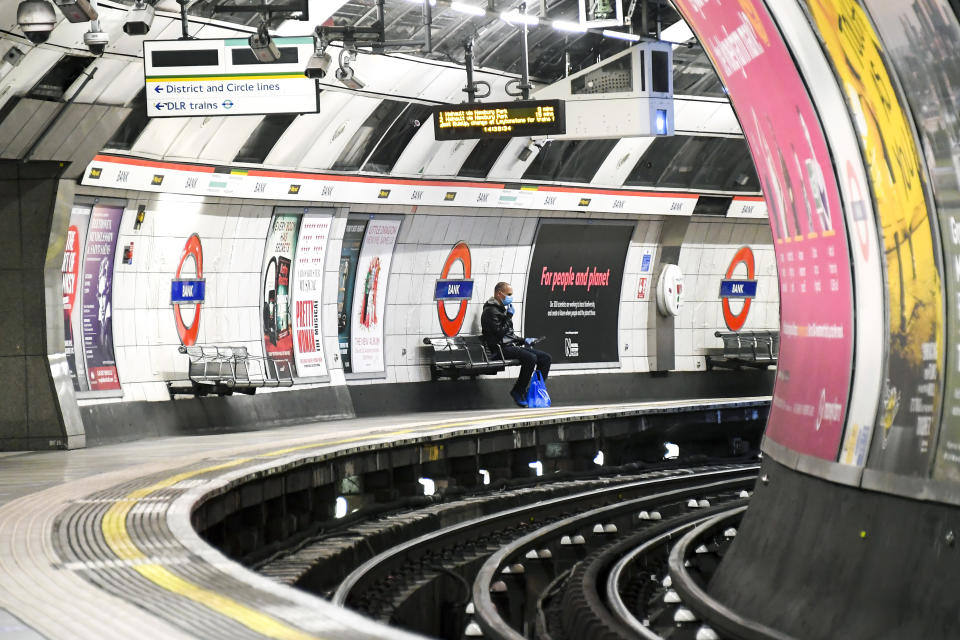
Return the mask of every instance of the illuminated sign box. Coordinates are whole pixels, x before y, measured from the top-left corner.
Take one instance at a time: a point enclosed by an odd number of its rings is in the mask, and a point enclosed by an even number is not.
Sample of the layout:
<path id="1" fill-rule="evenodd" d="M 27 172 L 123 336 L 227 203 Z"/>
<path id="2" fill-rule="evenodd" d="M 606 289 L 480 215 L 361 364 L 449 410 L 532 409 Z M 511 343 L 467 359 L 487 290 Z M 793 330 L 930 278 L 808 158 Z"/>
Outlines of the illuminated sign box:
<path id="1" fill-rule="evenodd" d="M 556 99 L 547 100 L 502 102 L 498 103 L 478 103 L 442 106 L 433 111 L 434 120 L 435 140 L 440 141 L 496 137 L 544 136 L 563 134 L 566 130 L 564 101 Z"/>
<path id="2" fill-rule="evenodd" d="M 313 37 L 278 38 L 273 38 L 280 52 L 279 61 L 272 63 L 258 63 L 246 39 L 204 40 L 144 41 L 144 66 L 148 117 L 259 115 L 277 113 L 313 113 L 318 111 L 318 96 L 316 80 L 304 77 L 304 67 L 314 51 Z"/>

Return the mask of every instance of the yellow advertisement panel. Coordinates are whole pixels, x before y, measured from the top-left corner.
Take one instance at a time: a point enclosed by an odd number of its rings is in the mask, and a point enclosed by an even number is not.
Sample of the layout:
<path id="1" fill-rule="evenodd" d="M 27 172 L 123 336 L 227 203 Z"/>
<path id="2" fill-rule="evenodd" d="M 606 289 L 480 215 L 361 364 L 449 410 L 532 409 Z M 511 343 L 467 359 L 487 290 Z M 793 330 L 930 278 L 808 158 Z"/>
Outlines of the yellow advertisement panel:
<path id="1" fill-rule="evenodd" d="M 882 404 L 878 411 L 877 428 L 868 460 L 868 467 L 908 475 L 927 475 L 941 399 L 943 309 L 941 297 L 941 279 L 930 215 L 923 189 L 918 155 L 912 132 L 885 65 L 880 40 L 857 0 L 805 0 L 842 86 L 859 135 L 870 180 L 885 251 L 889 336 L 889 360 L 885 374 Z"/>

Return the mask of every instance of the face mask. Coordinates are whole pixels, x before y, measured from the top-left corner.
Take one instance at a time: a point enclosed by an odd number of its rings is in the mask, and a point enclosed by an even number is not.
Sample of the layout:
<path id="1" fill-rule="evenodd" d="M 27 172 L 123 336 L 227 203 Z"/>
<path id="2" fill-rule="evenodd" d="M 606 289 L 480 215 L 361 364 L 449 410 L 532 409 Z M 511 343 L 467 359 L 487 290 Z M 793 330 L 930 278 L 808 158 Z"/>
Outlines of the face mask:
<path id="1" fill-rule="evenodd" d="M 506 296 L 503 300 L 503 305 L 508 305 L 512 304 L 513 300 L 513 296 Z"/>

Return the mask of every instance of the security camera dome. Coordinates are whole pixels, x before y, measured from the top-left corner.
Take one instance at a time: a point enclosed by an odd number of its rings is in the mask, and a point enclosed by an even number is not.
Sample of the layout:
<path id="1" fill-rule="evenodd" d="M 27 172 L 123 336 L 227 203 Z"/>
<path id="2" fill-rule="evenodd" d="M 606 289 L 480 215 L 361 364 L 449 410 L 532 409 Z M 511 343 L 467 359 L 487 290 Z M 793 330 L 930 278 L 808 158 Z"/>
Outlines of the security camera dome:
<path id="1" fill-rule="evenodd" d="M 47 41 L 58 19 L 53 6 L 46 0 L 23 0 L 18 7 L 17 16 L 18 23 L 25 36 L 34 44 L 39 44 Z"/>
<path id="2" fill-rule="evenodd" d="M 83 39 L 85 44 L 94 55 L 102 55 L 105 51 L 106 47 L 109 43 L 109 36 L 106 32 L 96 31 L 89 31 L 84 34 Z"/>

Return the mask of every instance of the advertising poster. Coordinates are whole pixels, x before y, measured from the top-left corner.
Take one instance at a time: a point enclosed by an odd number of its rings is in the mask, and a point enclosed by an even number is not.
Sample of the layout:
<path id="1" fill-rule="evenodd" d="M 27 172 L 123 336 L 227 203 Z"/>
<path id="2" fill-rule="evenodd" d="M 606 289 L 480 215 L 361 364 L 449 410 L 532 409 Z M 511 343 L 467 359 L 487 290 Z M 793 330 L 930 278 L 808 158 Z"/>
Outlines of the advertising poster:
<path id="1" fill-rule="evenodd" d="M 300 219 L 298 215 L 275 213 L 268 233 L 262 273 L 263 283 L 261 295 L 263 331 L 265 354 L 276 362 L 279 373 L 295 376 L 293 342 L 291 327 L 292 323 L 291 274 L 294 255 L 296 251 L 297 235 Z"/>
<path id="2" fill-rule="evenodd" d="M 350 336 L 351 330 L 351 313 L 357 267 L 364 235 L 368 221 L 367 218 L 350 217 L 347 221 L 342 242 L 338 279 L 337 309 L 338 321 L 338 339 L 341 359 L 344 373 L 352 373 L 351 344 Z"/>
<path id="3" fill-rule="evenodd" d="M 960 104 L 960 66 L 956 58 L 956 47 L 960 39 L 960 28 L 956 17 L 945 0 L 923 0 L 907 3 L 895 3 L 866 0 L 866 6 L 887 48 L 886 53 L 897 71 L 903 93 L 914 114 L 924 114 L 915 121 L 920 136 L 939 217 L 940 232 L 944 253 L 947 329 L 947 344 L 960 344 L 960 264 L 960 125 L 956 105 Z M 946 391 L 933 473 L 937 479 L 960 482 L 960 358 L 956 351 L 947 349 L 945 368 Z"/>
<path id="4" fill-rule="evenodd" d="M 939 416 L 943 370 L 943 305 L 938 257 L 941 253 L 934 240 L 932 222 L 921 179 L 920 161 L 910 126 L 883 58 L 883 48 L 868 18 L 856 0 L 805 0 L 845 94 L 859 131 L 877 212 L 885 251 L 889 338 L 889 355 L 875 433 L 867 460 L 868 468 L 908 475 L 927 475 L 932 453 L 934 420 Z"/>
<path id="5" fill-rule="evenodd" d="M 66 238 L 61 272 L 64 315 L 64 338 L 66 359 L 75 391 L 89 391 L 84 363 L 82 348 L 78 351 L 78 340 L 82 333 L 81 311 L 77 311 L 81 305 L 81 298 L 77 296 L 81 289 L 80 270 L 83 259 L 83 251 L 91 210 L 90 206 L 79 205 L 72 208 L 70 222 Z"/>
<path id="6" fill-rule="evenodd" d="M 114 259 L 117 239 L 124 207 L 95 204 L 91 210 L 84 252 L 81 314 L 84 358 L 89 391 L 117 390 L 121 388 L 115 359 L 112 326 L 112 294 Z"/>
<path id="7" fill-rule="evenodd" d="M 554 363 L 615 363 L 619 361 L 618 328 L 621 285 L 627 251 L 634 228 L 633 224 L 557 223 L 544 221 L 540 224 L 535 242 L 526 291 L 524 329 L 524 336 L 547 338 L 541 347 L 550 353 Z"/>
<path id="8" fill-rule="evenodd" d="M 776 383 L 766 434 L 769 438 L 797 452 L 831 461 L 836 460 L 841 441 L 852 374 L 854 320 L 852 274 L 840 195 L 822 127 L 785 42 L 761 0 L 741 0 L 734 2 L 680 0 L 676 3 L 712 58 L 740 119 L 765 195 L 778 265 L 781 308 L 781 343 Z"/>
<path id="9" fill-rule="evenodd" d="M 327 376 L 322 329 L 322 295 L 327 243 L 332 219 L 332 215 L 310 208 L 301 218 L 296 247 L 293 275 L 293 313 L 294 353 L 297 376 L 305 377 Z"/>
<path id="10" fill-rule="evenodd" d="M 377 373 L 385 371 L 384 348 L 384 319 L 386 304 L 386 289 L 393 252 L 401 223 L 399 219 L 375 219 L 369 220 L 355 271 L 350 340 L 352 373 Z"/>

